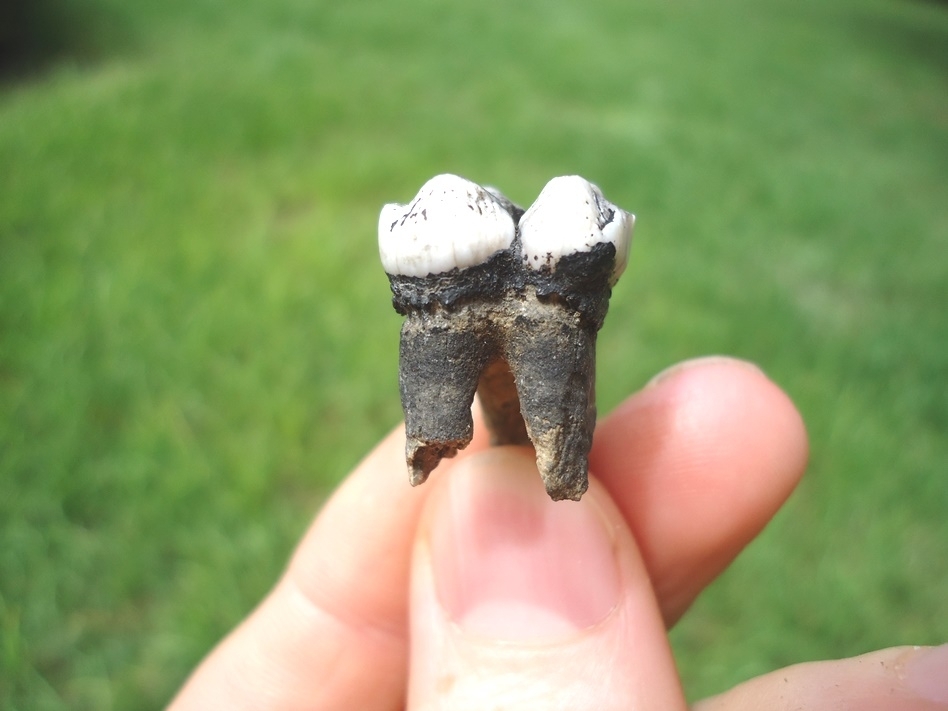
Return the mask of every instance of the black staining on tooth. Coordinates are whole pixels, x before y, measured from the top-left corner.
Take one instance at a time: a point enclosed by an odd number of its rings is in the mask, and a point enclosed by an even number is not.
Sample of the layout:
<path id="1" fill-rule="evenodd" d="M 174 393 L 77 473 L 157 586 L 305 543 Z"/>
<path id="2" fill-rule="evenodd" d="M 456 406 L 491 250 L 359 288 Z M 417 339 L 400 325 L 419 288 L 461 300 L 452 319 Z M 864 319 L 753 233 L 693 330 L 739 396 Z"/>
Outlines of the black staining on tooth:
<path id="1" fill-rule="evenodd" d="M 496 253 L 484 263 L 461 270 L 456 268 L 449 272 L 423 277 L 388 275 L 393 296 L 393 307 L 404 316 L 414 310 L 432 312 L 437 309 L 456 309 L 475 300 L 492 300 L 507 294 L 521 299 L 527 288 L 532 287 L 540 299 L 557 293 L 566 305 L 598 330 L 602 325 L 611 291 L 607 284 L 615 264 L 615 245 L 607 242 L 598 243 L 588 251 L 580 251 L 561 257 L 553 269 L 553 254 L 547 253 L 543 258 L 545 263 L 537 270 L 521 263 L 519 239 L 515 239 L 510 248 Z M 534 254 L 534 262 L 540 257 Z"/>
<path id="2" fill-rule="evenodd" d="M 601 230 L 615 219 L 616 210 L 610 203 L 606 202 L 604 197 L 599 194 L 595 194 L 594 197 L 597 214 L 597 227 Z M 591 204 L 586 199 L 586 205 Z"/>
<path id="3" fill-rule="evenodd" d="M 416 215 L 416 208 L 420 200 L 419 198 L 416 198 L 408 207 L 400 220 L 393 222 L 390 228 L 391 232 L 398 223 L 403 226 L 408 219 Z"/>
<path id="4" fill-rule="evenodd" d="M 442 308 L 451 310 L 477 299 L 489 299 L 492 295 L 504 292 L 508 284 L 517 280 L 510 250 L 504 250 L 497 253 L 481 264 L 461 270 L 456 268 L 444 273 L 422 277 L 388 274 L 393 297 L 393 306 L 398 313 L 405 315 L 414 310 L 430 312 Z"/>
<path id="5" fill-rule="evenodd" d="M 588 251 L 581 251 L 561 257 L 557 263 L 555 271 L 546 266 L 530 274 L 530 283 L 535 289 L 538 298 L 542 299 L 556 296 L 587 326 L 597 331 L 601 328 L 607 311 L 611 290 L 608 285 L 615 263 L 616 250 L 612 243 L 604 242 L 595 245 Z"/>

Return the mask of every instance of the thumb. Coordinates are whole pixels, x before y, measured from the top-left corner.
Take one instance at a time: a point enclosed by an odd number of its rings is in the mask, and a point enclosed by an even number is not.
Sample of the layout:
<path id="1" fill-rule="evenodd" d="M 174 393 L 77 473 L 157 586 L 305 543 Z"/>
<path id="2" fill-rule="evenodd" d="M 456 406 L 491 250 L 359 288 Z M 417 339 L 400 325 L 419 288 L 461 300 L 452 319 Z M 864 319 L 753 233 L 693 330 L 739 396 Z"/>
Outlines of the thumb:
<path id="1" fill-rule="evenodd" d="M 581 502 L 552 502 L 547 496 L 530 450 L 503 446 L 479 453 L 458 463 L 429 500 L 414 550 L 411 601 L 411 659 L 408 708 L 460 710 L 493 708 L 598 711 L 682 710 L 686 707 L 662 621 L 645 568 L 627 526 L 605 490 L 594 481 Z"/>

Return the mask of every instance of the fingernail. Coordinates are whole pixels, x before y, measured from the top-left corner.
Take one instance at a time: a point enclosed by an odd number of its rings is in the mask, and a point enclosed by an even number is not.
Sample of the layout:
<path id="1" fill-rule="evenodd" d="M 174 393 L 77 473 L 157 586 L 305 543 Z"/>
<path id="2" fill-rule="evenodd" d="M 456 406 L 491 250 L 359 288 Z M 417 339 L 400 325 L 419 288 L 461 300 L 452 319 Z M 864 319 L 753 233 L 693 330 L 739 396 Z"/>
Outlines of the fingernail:
<path id="1" fill-rule="evenodd" d="M 728 356 L 718 355 L 709 355 L 695 358 L 679 362 L 661 371 L 650 379 L 646 384 L 646 388 L 652 387 L 679 373 L 695 367 L 722 364 L 738 366 L 760 374 L 764 374 L 763 370 L 753 362 Z"/>
<path id="2" fill-rule="evenodd" d="M 538 475 L 532 452 L 526 448 L 500 447 L 476 454 L 453 468 L 445 499 L 432 518 L 429 531 L 432 566 L 439 598 L 448 615 L 465 633 L 510 642 L 537 642 L 566 638 L 603 620 L 619 603 L 620 579 L 614 540 L 608 524 L 591 495 L 577 501 L 550 501 Z"/>
<path id="3" fill-rule="evenodd" d="M 921 699 L 948 705 L 948 643 L 943 645 L 920 650 L 906 660 L 903 669 L 903 682 L 905 686 Z"/>

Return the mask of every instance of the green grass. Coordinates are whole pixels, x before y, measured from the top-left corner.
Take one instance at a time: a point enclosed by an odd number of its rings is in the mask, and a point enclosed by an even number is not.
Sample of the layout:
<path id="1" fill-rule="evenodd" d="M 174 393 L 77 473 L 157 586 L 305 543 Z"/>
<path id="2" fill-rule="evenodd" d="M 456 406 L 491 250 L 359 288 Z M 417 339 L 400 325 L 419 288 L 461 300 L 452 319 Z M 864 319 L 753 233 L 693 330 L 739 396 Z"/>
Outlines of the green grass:
<path id="1" fill-rule="evenodd" d="M 407 199 L 432 174 L 449 171 L 501 186 L 516 200 L 529 203 L 551 175 L 580 172 L 639 215 L 630 271 L 619 284 L 601 340 L 599 402 L 605 411 L 667 363 L 693 355 L 723 351 L 759 361 L 804 411 L 814 446 L 809 476 L 788 506 L 672 634 L 690 697 L 706 695 L 775 666 L 904 643 L 929 644 L 948 640 L 948 90 L 948 12 L 943 5 L 891 0 L 727 0 L 480 3 L 319 3 L 301 0 L 231 3 L 88 0 L 95 54 L 59 58 L 43 72 L 0 85 L 0 573 L 0 706 L 11 709 L 144 709 L 162 705 L 204 652 L 260 599 L 326 493 L 400 415 L 396 374 L 398 319 L 375 253 L 375 221 L 382 202 Z"/>

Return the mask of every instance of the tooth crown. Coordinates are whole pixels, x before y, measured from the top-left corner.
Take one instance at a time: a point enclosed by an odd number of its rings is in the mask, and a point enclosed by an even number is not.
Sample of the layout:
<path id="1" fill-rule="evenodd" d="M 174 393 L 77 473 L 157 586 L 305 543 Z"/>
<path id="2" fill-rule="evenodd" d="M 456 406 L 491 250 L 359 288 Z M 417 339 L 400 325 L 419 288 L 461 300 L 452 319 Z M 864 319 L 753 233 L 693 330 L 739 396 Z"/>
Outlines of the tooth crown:
<path id="1" fill-rule="evenodd" d="M 491 192 L 472 182 L 455 175 L 445 174 L 434 177 L 423 186 L 413 201 L 407 205 L 387 204 L 382 210 L 379 221 L 379 252 L 384 269 L 388 274 L 412 277 L 424 277 L 472 267 L 486 262 L 492 255 L 509 248 L 514 239 L 516 230 L 514 220 L 501 201 Z"/>
<path id="2" fill-rule="evenodd" d="M 634 217 L 606 200 L 597 186 L 578 176 L 565 176 L 552 179 L 520 220 L 521 256 L 526 267 L 537 271 L 544 270 L 555 271 L 558 262 L 563 258 L 577 253 L 590 252 L 599 244 L 612 244 L 615 249 L 615 262 L 609 282 L 613 286 L 626 267 Z"/>
<path id="3" fill-rule="evenodd" d="M 379 222 L 379 251 L 391 284 L 394 308 L 401 314 L 444 308 L 454 310 L 473 300 L 497 300 L 504 294 L 522 295 L 528 287 L 543 299 L 555 294 L 584 320 L 598 329 L 606 313 L 610 291 L 626 266 L 634 216 L 606 201 L 598 187 L 576 175 L 553 178 L 526 212 L 493 187 L 482 187 L 457 175 L 443 174 L 429 180 L 409 205 L 389 204 L 383 208 Z"/>

